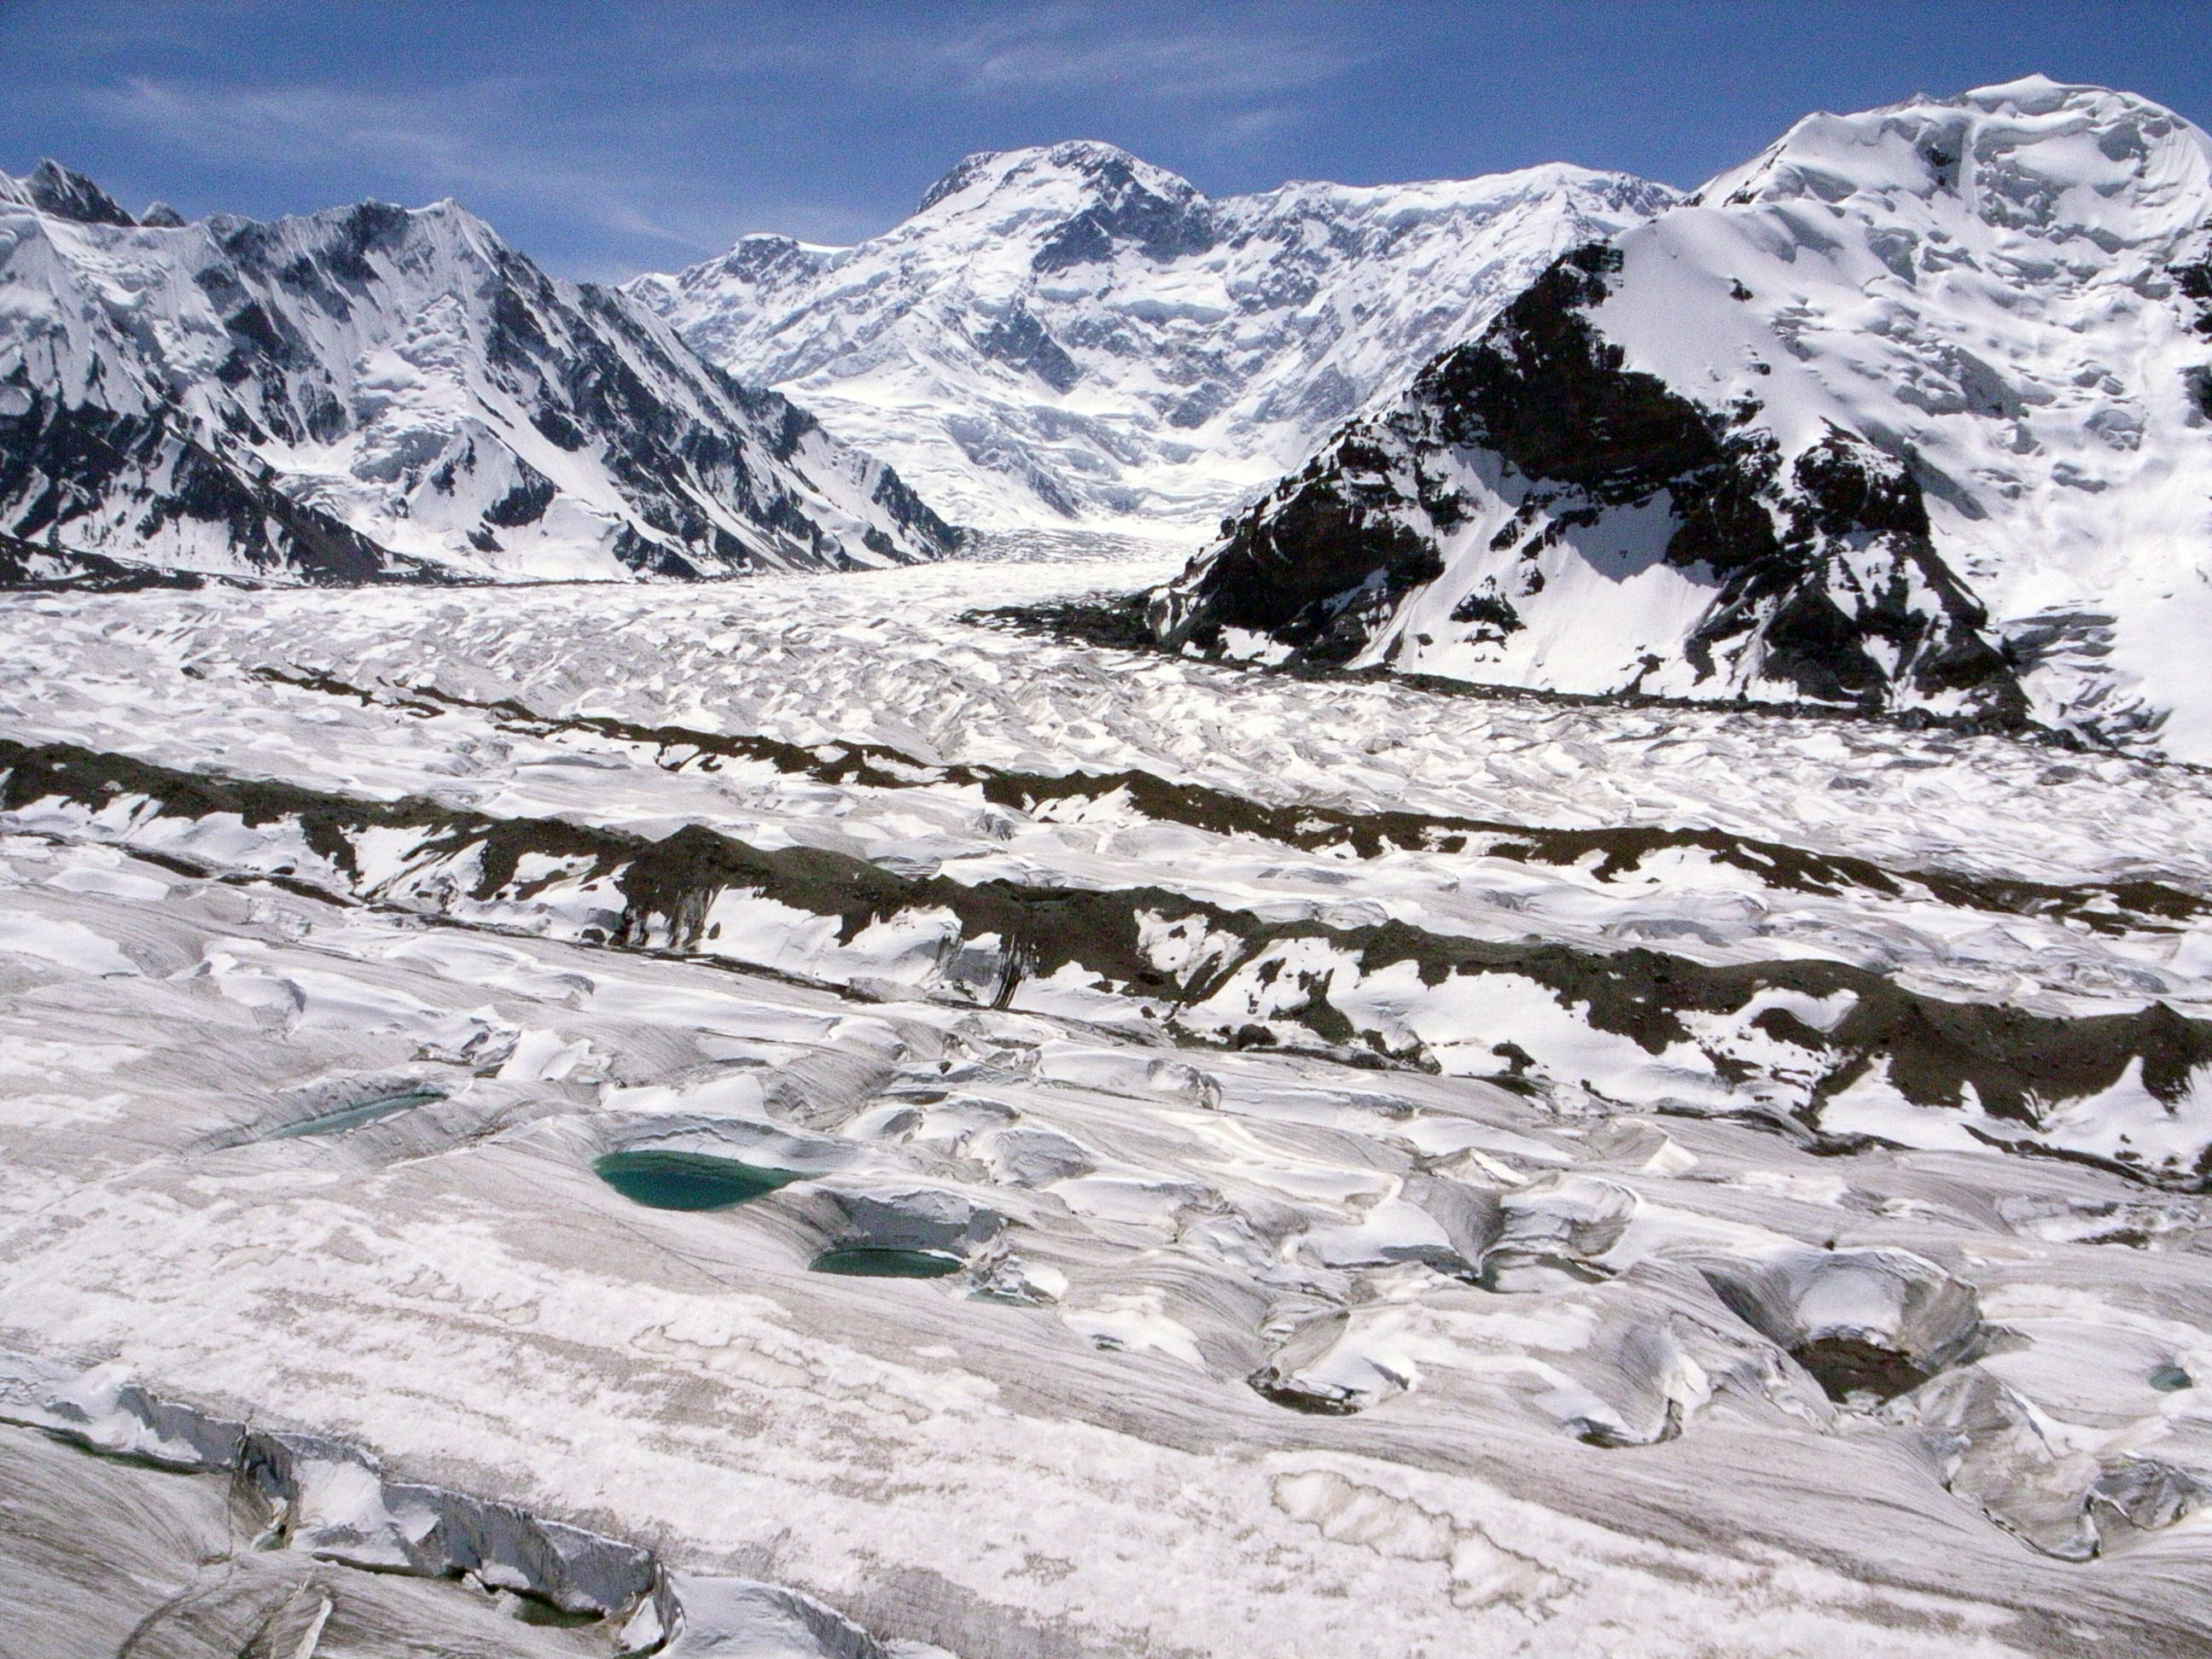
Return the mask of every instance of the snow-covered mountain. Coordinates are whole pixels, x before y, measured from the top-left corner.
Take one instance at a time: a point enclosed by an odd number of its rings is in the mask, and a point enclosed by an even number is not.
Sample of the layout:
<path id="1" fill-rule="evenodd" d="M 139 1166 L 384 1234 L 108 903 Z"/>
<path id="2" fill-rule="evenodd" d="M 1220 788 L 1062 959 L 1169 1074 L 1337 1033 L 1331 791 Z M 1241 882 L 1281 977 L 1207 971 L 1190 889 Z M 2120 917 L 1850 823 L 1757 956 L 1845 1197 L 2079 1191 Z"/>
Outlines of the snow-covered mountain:
<path id="1" fill-rule="evenodd" d="M 1337 261 L 1322 216 L 1268 256 L 1146 173 L 1105 208 L 1007 232 L 1029 323 L 987 362 L 1146 416 L 1209 339 L 1288 397 L 1317 362 L 1402 380 L 1186 572 L 1194 544 L 1071 526 L 980 536 L 962 557 L 728 583 L 237 584 L 223 574 L 674 568 L 727 509 L 739 552 L 800 563 L 920 553 L 945 534 L 772 394 L 744 394 L 635 301 L 547 283 L 453 209 L 187 227 L 49 168 L 0 211 L 0 1621 L 12 1656 L 919 1659 L 1173 1654 L 1190 1658 L 2204 1659 L 2212 1613 L 2212 770 L 2148 751 L 2192 738 L 2212 299 L 2203 135 L 2133 99 L 2037 82 L 1801 128 L 1771 155 L 1639 228 L 1598 226 L 1479 301 L 1449 215 L 1427 226 L 1448 350 L 1399 362 L 1355 313 L 1428 337 L 1413 265 Z M 1206 651 L 1586 687 L 1912 704 L 2001 725 L 2063 719 L 2138 748 L 2074 754 L 2003 732 L 1611 696 L 1494 695 L 1413 674 L 1233 672 Z M 983 321 L 884 307 L 882 385 L 954 397 Z M 1134 307 L 1217 280 L 1234 256 L 1316 291 L 1213 324 Z M 1086 340 L 1037 293 L 1112 276 L 1131 355 Z M 1165 462 L 1141 446 L 1125 477 L 1200 488 L 1228 448 Z M 1000 157 L 922 216 L 994 191 Z"/>
<path id="2" fill-rule="evenodd" d="M 697 359 L 657 317 L 619 292 L 554 281 L 452 202 L 412 210 L 376 202 L 266 223 L 222 216 L 188 225 L 166 208 L 135 220 L 91 181 L 49 162 L 23 181 L 0 175 L 0 531 L 17 539 L 7 567 L 31 578 L 113 577 L 108 563 L 322 581 L 451 575 L 510 579 L 711 574 L 757 567 L 830 567 L 930 558 L 957 538 L 887 467 L 843 446 L 778 394 L 748 389 Z"/>
<path id="3" fill-rule="evenodd" d="M 745 237 L 726 256 L 679 274 L 636 278 L 629 290 L 662 312 L 702 355 L 738 375 L 788 392 L 843 438 L 888 459 L 939 508 L 966 522 L 1003 527 L 1080 520 L 1131 528 L 1214 520 L 1307 456 L 1345 419 L 1400 388 L 1421 362 L 1475 332 L 1563 250 L 1640 221 L 1674 199 L 1662 185 L 1560 165 L 1479 179 L 1364 188 L 1298 182 L 1257 194 L 1210 200 L 1185 180 L 1106 143 L 1074 143 L 968 157 L 927 193 L 916 214 L 884 235 L 849 248 L 818 247 L 771 234 Z"/>
<path id="4" fill-rule="evenodd" d="M 2212 137 L 2171 112 L 2124 94 L 2037 78 L 1855 115 L 1808 117 L 1769 150 L 1654 220 L 1564 256 L 1475 339 L 1433 360 L 1395 407 L 1345 429 L 1155 599 L 1153 623 L 1171 643 L 1233 655 L 1369 665 L 1562 690 L 1730 696 L 1948 712 L 2011 726 L 2027 719 L 2212 760 Z"/>

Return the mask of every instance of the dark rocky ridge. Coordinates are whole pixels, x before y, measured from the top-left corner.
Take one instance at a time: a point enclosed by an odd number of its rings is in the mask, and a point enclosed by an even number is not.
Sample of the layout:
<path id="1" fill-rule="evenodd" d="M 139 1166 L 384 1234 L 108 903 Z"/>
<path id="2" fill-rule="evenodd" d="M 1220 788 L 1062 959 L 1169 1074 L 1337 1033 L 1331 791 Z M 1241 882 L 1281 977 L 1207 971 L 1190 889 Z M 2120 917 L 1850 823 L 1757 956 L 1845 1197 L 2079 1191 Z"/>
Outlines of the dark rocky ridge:
<path id="1" fill-rule="evenodd" d="M 94 181 L 49 158 L 42 161 L 26 181 L 31 198 L 42 212 L 77 222 L 131 227 L 139 222 Z"/>
<path id="2" fill-rule="evenodd" d="M 126 414 L 89 404 L 70 405 L 34 389 L 18 415 L 0 414 L 0 512 L 11 524 L 16 547 L 37 547 L 34 538 L 49 538 L 48 556 L 84 562 L 88 570 L 141 573 L 137 580 L 160 581 L 165 572 L 69 546 L 76 522 L 127 501 L 139 508 L 134 532 L 149 538 L 172 526 L 203 525 L 219 532 L 239 562 L 250 571 L 330 584 L 437 580 L 422 561 L 392 553 L 328 514 L 291 499 L 246 457 L 226 460 L 194 436 L 189 421 L 169 413 Z"/>
<path id="3" fill-rule="evenodd" d="M 137 591 L 154 587 L 197 589 L 207 585 L 204 579 L 192 573 L 162 571 L 128 565 L 98 554 L 70 552 L 46 548 L 15 537 L 0 535 L 0 590 L 117 592 Z"/>
<path id="4" fill-rule="evenodd" d="M 1153 599 L 1149 625 L 1169 647 L 1217 654 L 1228 629 L 1251 630 L 1288 647 L 1291 662 L 1345 663 L 1370 647 L 1406 595 L 1443 574 L 1442 543 L 1466 521 L 1473 505 L 1447 481 L 1455 459 L 1480 457 L 1520 510 L 1491 546 L 1541 552 L 1538 516 L 1557 526 L 1595 525 L 1608 510 L 1665 501 L 1674 527 L 1662 555 L 1668 564 L 1709 573 L 1717 591 L 1680 652 L 1718 696 L 1739 690 L 1749 675 L 1790 684 L 1807 703 L 1875 710 L 1950 694 L 1995 730 L 2021 727 L 2028 708 L 2012 663 L 1987 634 L 1988 615 L 1934 550 L 1920 488 L 1910 468 L 1858 436 L 1832 428 L 1827 441 L 1785 466 L 1754 405 L 1706 410 L 1637 370 L 1588 321 L 1620 261 L 1613 246 L 1592 243 L 1560 258 L 1482 336 L 1431 361 L 1396 411 L 1347 427 L 1320 456 L 1224 529 L 1224 539 Z M 1522 625 L 1509 599 L 1492 594 L 1462 604 L 1463 617 L 1508 632 Z"/>
<path id="5" fill-rule="evenodd" d="M 2097 1158 L 2051 1143 L 2045 1129 L 2056 1108 L 2113 1087 L 2133 1071 L 2155 1099 L 2177 1103 L 2212 1055 L 2212 1026 L 2154 1003 L 2132 1013 L 2064 1018 L 1922 996 L 1867 969 L 1822 958 L 1715 965 L 1644 947 L 1601 952 L 1537 939 L 1510 944 L 1440 934 L 1399 922 L 1346 928 L 1312 921 L 1274 921 L 1157 887 L 1096 890 L 909 877 L 848 855 L 802 846 L 764 851 L 692 823 L 660 840 L 561 820 L 497 818 L 417 799 L 378 803 L 283 784 L 191 773 L 65 744 L 0 743 L 0 808 L 60 799 L 95 812 L 143 799 L 126 839 L 139 851 L 198 875 L 224 875 L 143 845 L 155 823 L 232 814 L 243 823 L 293 825 L 323 869 L 278 873 L 312 892 L 467 920 L 471 904 L 526 902 L 556 879 L 606 886 L 621 906 L 580 933 L 580 942 L 627 949 L 715 954 L 708 913 L 723 892 L 747 892 L 836 921 L 840 945 L 893 917 L 948 914 L 957 925 L 957 949 L 939 952 L 939 994 L 1005 1006 L 1024 981 L 1074 966 L 1110 994 L 1158 1006 L 1166 1030 L 1197 1041 L 1261 1045 L 1309 1040 L 1344 1060 L 1434 1066 L 1418 1041 L 1410 1050 L 1357 1019 L 1331 994 L 1340 968 L 1361 978 L 1405 963 L 1430 988 L 1456 977 L 1508 975 L 1534 982 L 1594 1030 L 1626 1038 L 1653 1056 L 1682 1045 L 1702 1050 L 1719 1074 L 1741 1082 L 1762 1074 L 1711 1034 L 1711 1018 L 1735 1018 L 1791 1057 L 1768 1078 L 1783 1091 L 1772 1102 L 1746 1095 L 1739 1109 L 1824 1146 L 1846 1151 L 1865 1137 L 1832 1140 L 1820 1130 L 1822 1103 L 1880 1068 L 1904 1099 L 1937 1110 L 1978 1106 L 2004 1133 L 1968 1129 L 1999 1147 L 2093 1162 L 2136 1179 L 2191 1190 L 2212 1190 L 2212 1145 L 2189 1166 Z M 416 837 L 400 874 L 371 884 L 356 848 L 366 832 L 399 830 Z M 1759 999 L 1778 991 L 1847 1001 L 1847 1012 L 1823 1032 Z M 1496 1048 L 1506 1086 L 1542 1087 L 1543 1073 L 1506 1033 Z M 1162 933 L 1198 946 L 1170 969 L 1147 942 Z M 534 854 L 567 873 L 520 878 L 523 859 Z M 1246 998 L 1256 1017 L 1221 1018 L 1223 999 Z M 1341 968 L 1298 966 L 1310 945 L 1324 948 Z"/>

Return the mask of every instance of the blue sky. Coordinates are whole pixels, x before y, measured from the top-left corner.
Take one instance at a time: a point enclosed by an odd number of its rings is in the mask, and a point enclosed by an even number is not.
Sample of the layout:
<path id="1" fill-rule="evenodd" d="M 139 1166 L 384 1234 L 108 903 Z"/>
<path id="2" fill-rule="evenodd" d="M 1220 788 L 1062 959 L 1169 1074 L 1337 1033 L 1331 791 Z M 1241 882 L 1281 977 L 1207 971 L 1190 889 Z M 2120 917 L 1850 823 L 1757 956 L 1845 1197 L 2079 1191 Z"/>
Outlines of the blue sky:
<path id="1" fill-rule="evenodd" d="M 2122 86 L 2212 123 L 2212 0 L 1582 0 L 1085 3 L 1081 0 L 913 4 L 873 0 L 332 2 L 302 0 L 0 0 L 0 169 L 20 173 L 48 154 L 93 173 L 133 207 L 159 196 L 193 216 L 218 209 L 268 216 L 374 196 L 410 203 L 458 197 L 556 271 L 586 278 L 683 265 L 761 228 L 841 242 L 887 228 L 962 154 L 1080 137 L 1109 139 L 1222 194 L 1308 177 L 1363 183 L 1488 172 L 1554 159 L 1623 169 L 1686 185 L 1755 151 L 1808 110 L 1856 108 L 2041 72 Z"/>

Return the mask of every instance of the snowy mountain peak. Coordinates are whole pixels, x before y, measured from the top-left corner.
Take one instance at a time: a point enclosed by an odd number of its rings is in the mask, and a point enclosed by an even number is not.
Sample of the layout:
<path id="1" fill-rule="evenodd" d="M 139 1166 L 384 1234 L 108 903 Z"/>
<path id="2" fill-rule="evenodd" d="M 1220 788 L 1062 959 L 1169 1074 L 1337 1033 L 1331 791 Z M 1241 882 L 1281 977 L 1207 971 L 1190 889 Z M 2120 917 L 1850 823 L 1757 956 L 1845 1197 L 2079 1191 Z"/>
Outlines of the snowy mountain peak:
<path id="1" fill-rule="evenodd" d="M 128 227 L 137 222 L 116 201 L 90 179 L 52 160 L 46 158 L 21 185 L 19 198 L 51 216 L 90 224 L 104 224 Z"/>
<path id="2" fill-rule="evenodd" d="M 982 220 L 1000 233 L 1028 236 L 1034 245 L 1031 264 L 1041 273 L 1105 260 L 1126 246 L 1157 263 L 1210 250 L 1218 233 L 1212 205 L 1189 182 L 1109 143 L 1071 140 L 1056 145 L 969 155 L 927 194 L 918 215 L 944 222 L 957 216 Z"/>
<path id="3" fill-rule="evenodd" d="M 2062 84 L 2039 75 L 1942 100 L 1923 97 L 1858 115 L 1809 115 L 1760 156 L 1711 180 L 1692 199 L 1695 204 L 1746 206 L 1811 199 L 1869 219 L 1911 214 L 1912 200 L 1941 216 L 1958 203 L 1993 229 L 2055 241 L 2145 242 L 2200 228 L 2212 179 L 2212 138 L 2173 112 L 2140 98 L 2095 86 Z"/>
<path id="4" fill-rule="evenodd" d="M 1192 199 L 1200 193 L 1186 180 L 1111 143 L 1092 140 L 1070 140 L 1051 145 L 970 153 L 927 191 L 915 210 L 918 216 L 956 198 L 966 198 L 955 210 L 969 208 L 981 199 L 1002 194 L 1113 197 L 1137 189 L 1175 199 Z"/>
<path id="5" fill-rule="evenodd" d="M 1370 665 L 1576 692 L 1735 696 L 1940 712 L 2004 726 L 2033 721 L 2212 759 L 2212 690 L 2197 667 L 2212 642 L 2212 140 L 2178 115 L 2128 94 L 2037 79 L 1849 116 L 1815 115 L 1672 210 L 1574 251 L 1513 300 L 1483 336 L 1434 360 L 1396 406 L 1353 427 L 1233 529 L 1155 607 L 1164 635 L 1194 649 Z"/>
<path id="6" fill-rule="evenodd" d="M 968 156 L 926 195 L 921 210 L 881 236 L 847 250 L 813 249 L 782 238 L 749 237 L 717 261 L 629 285 L 711 362 L 791 392 L 841 435 L 890 459 L 934 501 L 971 524 L 1015 526 L 1085 520 L 1139 531 L 1212 520 L 1304 457 L 1344 419 L 1398 388 L 1427 355 L 1473 332 L 1561 250 L 1643 219 L 1674 199 L 1663 185 L 1563 166 L 1468 180 L 1364 187 L 1297 182 L 1254 195 L 1210 199 L 1184 179 L 1108 143 L 1078 142 Z"/>
<path id="7" fill-rule="evenodd" d="M 752 567 L 872 564 L 941 554 L 957 538 L 886 467 L 845 448 L 778 395 L 747 390 L 697 358 L 650 312 L 619 293 L 556 282 L 454 202 L 411 209 L 375 201 L 265 222 L 227 215 L 150 227 L 136 224 L 89 180 L 49 165 L 25 181 L 0 180 L 0 530 L 48 575 L 93 557 L 206 572 L 352 580 L 405 574 L 514 577 L 698 575 Z"/>

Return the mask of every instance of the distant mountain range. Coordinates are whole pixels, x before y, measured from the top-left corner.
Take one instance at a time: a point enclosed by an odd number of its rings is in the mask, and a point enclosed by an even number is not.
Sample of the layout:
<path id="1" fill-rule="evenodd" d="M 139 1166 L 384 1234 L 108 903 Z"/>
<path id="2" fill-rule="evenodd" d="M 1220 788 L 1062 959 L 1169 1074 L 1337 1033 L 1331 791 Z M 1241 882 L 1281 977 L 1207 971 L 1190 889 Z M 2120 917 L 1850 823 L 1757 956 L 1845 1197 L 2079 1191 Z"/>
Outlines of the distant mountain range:
<path id="1" fill-rule="evenodd" d="M 891 462 L 938 507 L 965 522 L 997 527 L 1080 522 L 1137 530 L 1211 525 L 1310 455 L 1340 423 L 1399 391 L 1429 356 L 1476 333 L 1564 250 L 1640 222 L 1675 199 L 1664 185 L 1558 165 L 1474 179 L 1370 187 L 1296 182 L 1259 194 L 1210 200 L 1185 180 L 1106 143 L 1077 143 L 968 157 L 928 191 L 916 214 L 883 235 L 849 248 L 818 248 L 773 234 L 745 237 L 727 255 L 672 276 L 643 276 L 627 290 L 665 315 L 701 354 L 742 379 L 775 386 L 817 413 L 833 431 Z"/>
<path id="2" fill-rule="evenodd" d="M 127 585 L 158 572 L 319 581 L 708 575 L 926 560 L 956 550 L 961 531 L 1057 525 L 1187 537 L 1219 518 L 1222 532 L 1148 608 L 1162 644 L 1237 659 L 1387 668 L 1563 692 L 1735 699 L 1938 715 L 2212 759 L 2212 139 L 2175 113 L 2124 94 L 2033 79 L 1797 125 L 1765 154 L 1692 193 L 1559 165 L 1466 181 L 1358 188 L 1312 183 L 1218 200 L 1112 146 L 1086 142 L 968 157 L 892 231 L 849 249 L 752 235 L 710 264 L 611 289 L 554 281 L 459 207 L 365 204 L 276 222 L 127 213 L 89 180 L 52 164 L 0 185 L 0 581 Z"/>
<path id="3" fill-rule="evenodd" d="M 135 219 L 89 180 L 49 162 L 22 181 L 0 175 L 0 579 L 113 583 L 155 570 L 311 581 L 710 575 L 756 568 L 877 564 L 939 556 L 958 537 L 885 467 L 839 442 L 778 394 L 745 387 L 700 361 L 648 310 L 617 291 L 555 281 L 453 203 L 410 210 L 376 202 L 266 224 L 225 216 L 188 225 L 164 208 Z"/>

